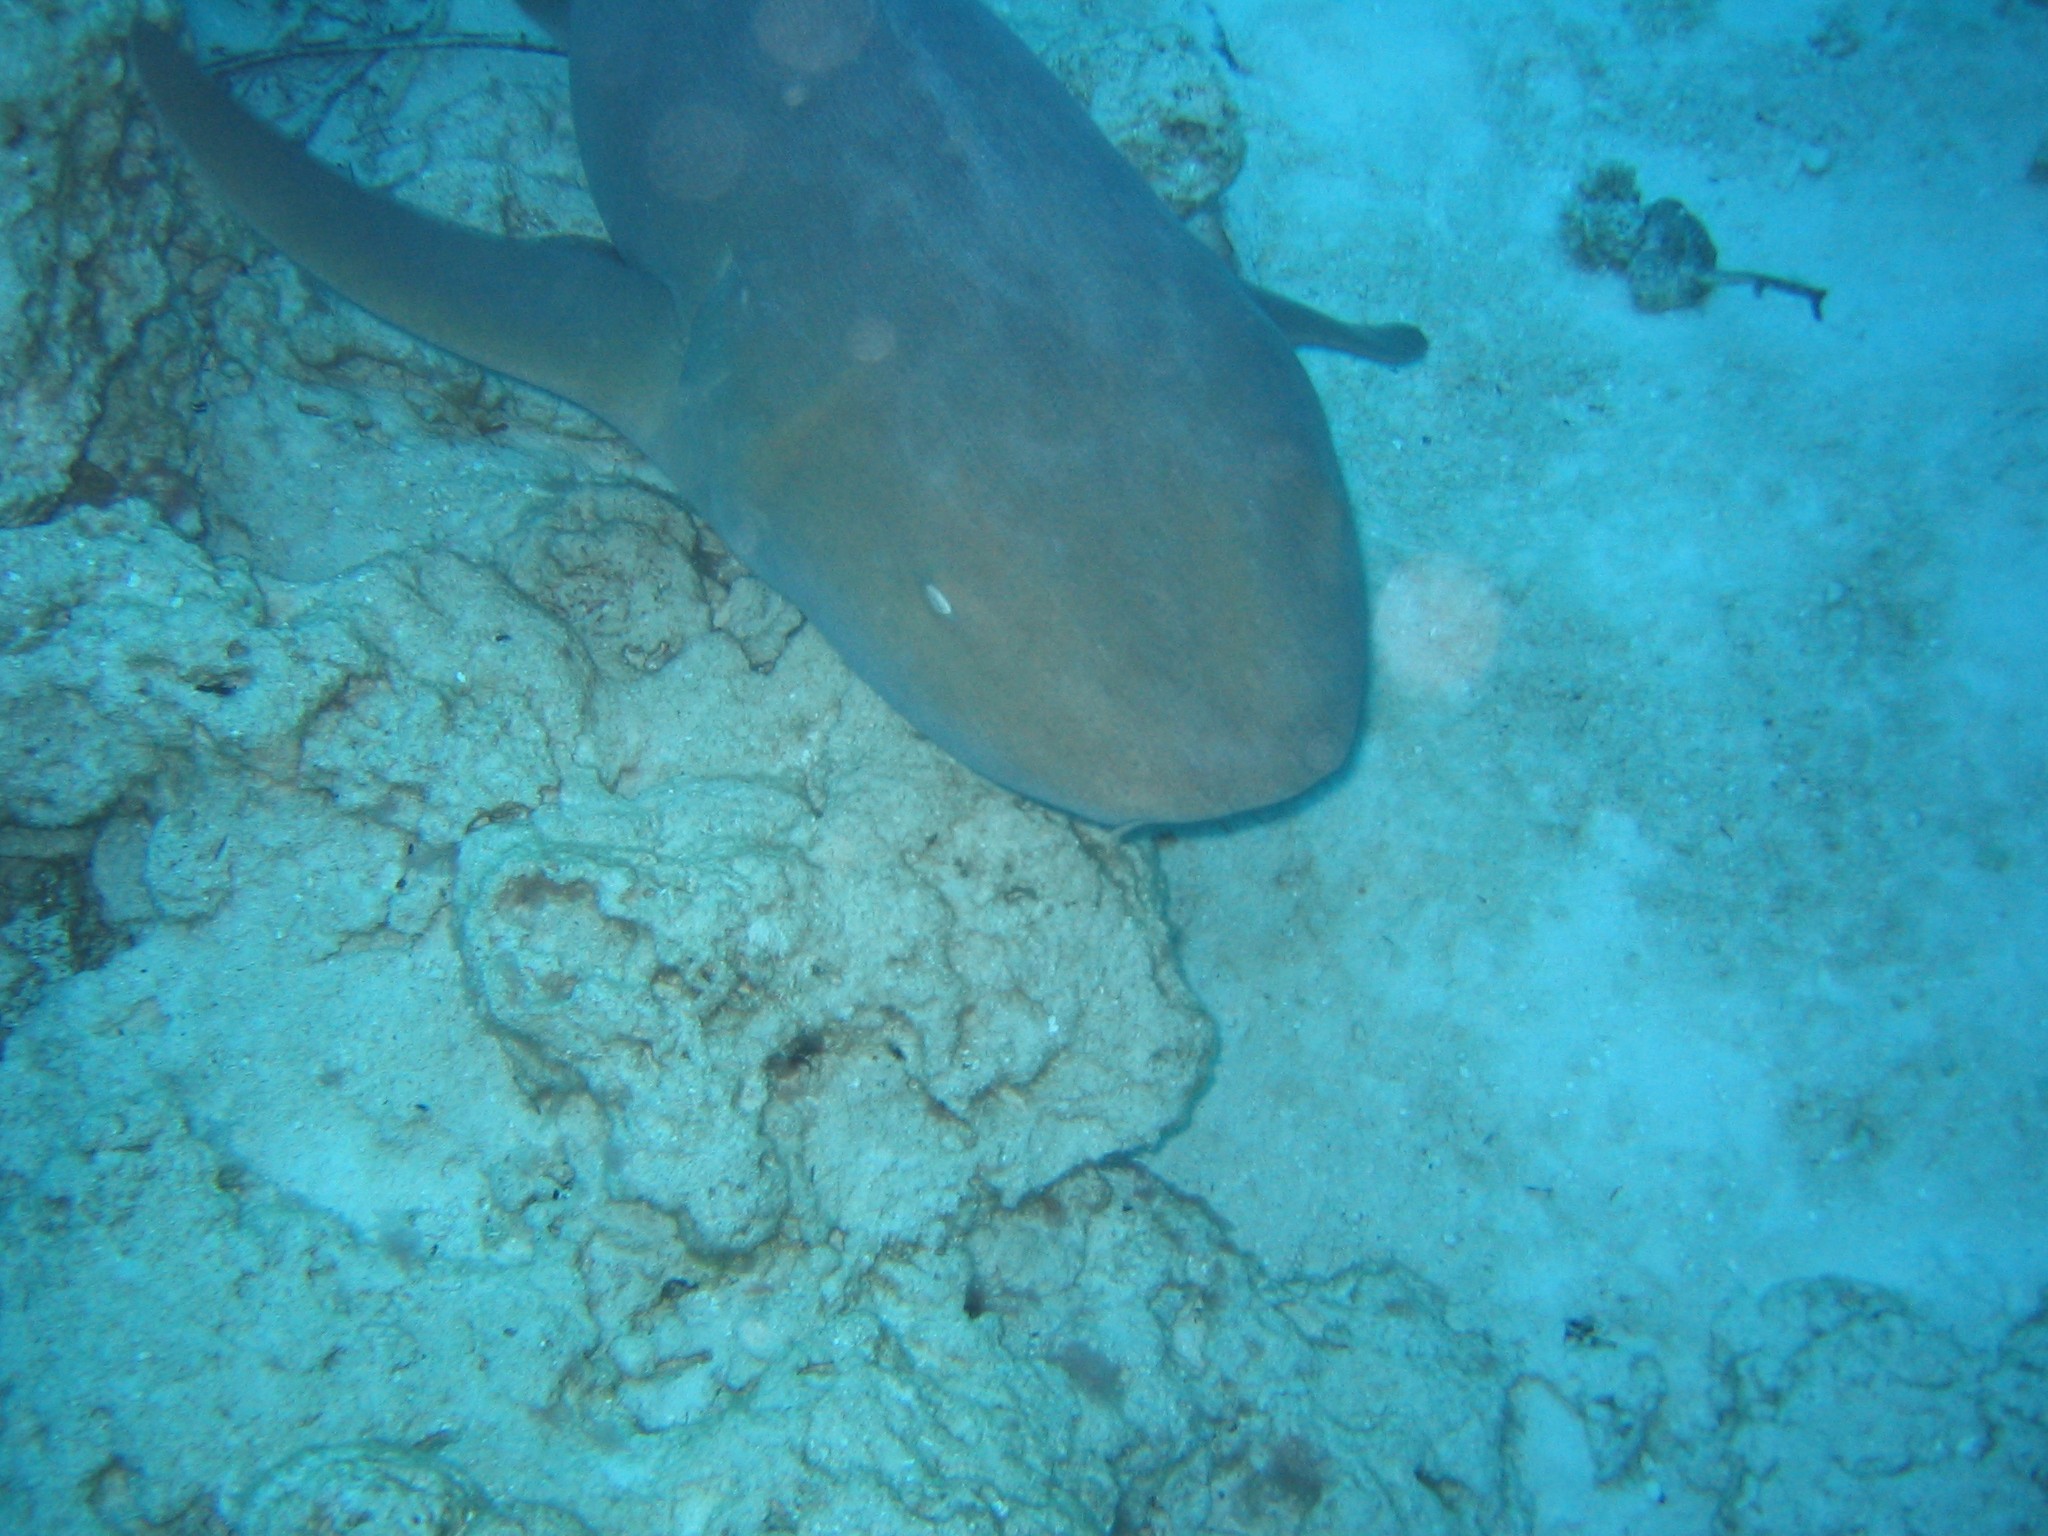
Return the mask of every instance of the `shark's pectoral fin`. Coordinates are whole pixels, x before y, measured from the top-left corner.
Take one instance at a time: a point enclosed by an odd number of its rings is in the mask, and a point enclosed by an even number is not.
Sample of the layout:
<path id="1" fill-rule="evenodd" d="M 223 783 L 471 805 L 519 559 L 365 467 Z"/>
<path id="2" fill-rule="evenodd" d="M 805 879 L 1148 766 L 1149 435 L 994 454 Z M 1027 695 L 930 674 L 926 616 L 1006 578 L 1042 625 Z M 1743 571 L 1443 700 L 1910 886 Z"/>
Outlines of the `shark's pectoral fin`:
<path id="1" fill-rule="evenodd" d="M 607 243 L 571 238 L 520 241 L 486 235 L 414 211 L 385 196 L 365 191 L 318 162 L 237 104 L 161 29 L 141 24 L 131 38 L 132 55 L 144 86 L 164 121 L 227 200 L 283 252 L 350 299 L 429 342 L 583 405 L 643 443 L 657 428 L 683 351 L 682 328 L 662 284 L 627 265 Z"/>
<path id="2" fill-rule="evenodd" d="M 1370 326 L 1347 323 L 1313 308 L 1254 285 L 1247 285 L 1254 299 L 1279 328 L 1291 346 L 1323 348 L 1347 353 L 1394 368 L 1418 362 L 1427 352 L 1428 343 L 1424 333 L 1412 325 L 1398 324 Z"/>
<path id="3" fill-rule="evenodd" d="M 531 22 L 546 32 L 554 43 L 566 52 L 568 46 L 571 0 L 517 0 L 519 8 Z"/>

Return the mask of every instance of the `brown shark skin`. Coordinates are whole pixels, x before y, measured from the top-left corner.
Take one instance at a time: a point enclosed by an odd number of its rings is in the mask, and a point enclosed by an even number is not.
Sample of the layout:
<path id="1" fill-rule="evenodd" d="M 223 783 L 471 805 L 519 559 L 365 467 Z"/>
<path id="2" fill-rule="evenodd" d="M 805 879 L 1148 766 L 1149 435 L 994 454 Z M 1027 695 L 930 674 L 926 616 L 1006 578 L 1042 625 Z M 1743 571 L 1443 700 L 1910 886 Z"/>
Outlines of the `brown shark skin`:
<path id="1" fill-rule="evenodd" d="M 617 253 L 577 242 L 497 242 L 395 209 L 377 231 L 345 199 L 309 214 L 261 208 L 272 173 L 216 169 L 234 154 L 218 104 L 170 101 L 165 116 L 215 181 L 280 247 L 360 303 L 431 340 L 589 405 L 645 450 L 749 564 L 802 609 L 860 676 L 937 744 L 1000 785 L 1086 819 L 1114 826 L 1199 822 L 1273 805 L 1306 791 L 1346 763 L 1361 724 L 1367 678 L 1362 562 L 1326 419 L 1288 340 L 1254 295 L 1172 215 L 1038 60 L 974 0 L 577 0 L 568 19 L 572 99 L 586 176 Z M 138 33 L 138 61 L 158 102 L 201 89 L 186 79 Z M 376 247 L 375 278 L 350 276 L 349 241 Z M 487 283 L 448 280 L 449 251 L 489 273 Z M 411 281 L 462 295 L 412 301 Z"/>

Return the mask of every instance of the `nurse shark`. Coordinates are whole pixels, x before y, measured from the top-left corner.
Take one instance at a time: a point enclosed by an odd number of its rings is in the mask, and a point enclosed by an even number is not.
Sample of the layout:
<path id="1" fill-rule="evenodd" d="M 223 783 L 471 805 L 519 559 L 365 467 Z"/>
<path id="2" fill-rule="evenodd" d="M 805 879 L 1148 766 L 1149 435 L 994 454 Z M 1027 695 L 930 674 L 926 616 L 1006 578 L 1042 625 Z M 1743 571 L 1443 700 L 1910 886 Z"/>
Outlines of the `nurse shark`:
<path id="1" fill-rule="evenodd" d="M 352 184 L 238 105 L 161 27 L 138 24 L 130 50 L 145 91 L 208 182 L 273 244 L 351 301 L 431 343 L 590 409 L 647 454 L 747 565 L 799 607 L 862 678 L 930 739 L 999 786 L 1109 826 L 1202 822 L 1287 801 L 1342 767 L 1360 730 L 1368 675 L 1363 563 L 1327 421 L 1293 346 L 1331 346 L 1395 366 L 1421 357 L 1426 343 L 1412 326 L 1352 326 L 1247 284 L 1187 230 L 1032 52 L 976 0 L 580 0 L 534 11 L 565 44 L 577 140 L 589 190 L 610 239 L 505 239 L 439 220 Z"/>

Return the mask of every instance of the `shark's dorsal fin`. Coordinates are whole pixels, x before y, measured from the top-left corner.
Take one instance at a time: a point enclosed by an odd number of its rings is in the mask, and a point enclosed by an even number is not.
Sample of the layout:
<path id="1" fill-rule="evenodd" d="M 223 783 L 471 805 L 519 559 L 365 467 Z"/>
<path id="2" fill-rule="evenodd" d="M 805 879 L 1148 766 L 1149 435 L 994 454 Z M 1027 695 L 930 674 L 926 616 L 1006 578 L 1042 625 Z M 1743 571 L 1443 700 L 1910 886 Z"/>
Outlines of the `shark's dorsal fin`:
<path id="1" fill-rule="evenodd" d="M 568 237 L 527 241 L 491 236 L 440 220 L 353 185 L 239 106 L 164 30 L 143 24 L 132 35 L 132 54 L 144 86 L 168 126 L 227 200 L 280 249 L 347 298 L 431 343 L 576 402 L 642 443 L 657 429 L 682 356 L 681 326 L 664 285 L 627 265 L 608 243 Z"/>

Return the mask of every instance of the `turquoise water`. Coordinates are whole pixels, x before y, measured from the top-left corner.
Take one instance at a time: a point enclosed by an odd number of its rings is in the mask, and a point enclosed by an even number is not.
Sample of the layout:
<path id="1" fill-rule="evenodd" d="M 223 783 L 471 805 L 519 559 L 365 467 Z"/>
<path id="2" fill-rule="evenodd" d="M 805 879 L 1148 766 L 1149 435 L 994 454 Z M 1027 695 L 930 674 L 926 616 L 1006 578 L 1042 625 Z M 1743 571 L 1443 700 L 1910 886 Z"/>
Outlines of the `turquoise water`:
<path id="1" fill-rule="evenodd" d="M 90 4 L 19 18 L 8 54 L 0 659 L 0 1531 L 104 1533 L 896 1531 L 1818 1533 L 2048 1531 L 2041 637 L 2048 576 L 2048 11 L 2036 4 L 1368 4 L 1037 0 L 1003 12 L 1170 203 L 1249 280 L 1348 318 L 1420 324 L 1430 355 L 1399 372 L 1307 352 L 1352 500 L 1372 604 L 1372 694 L 1355 760 L 1303 801 L 1231 824 L 1111 835 L 1010 796 L 948 759 L 892 714 L 646 461 L 589 416 L 388 329 L 301 275 L 213 198 L 123 74 L 127 13 Z M 249 104 L 365 185 L 493 234 L 603 233 L 582 187 L 562 63 L 533 21 L 483 4 L 389 13 L 206 11 L 190 31 Z M 767 38 L 864 36 L 914 8 L 769 4 L 748 21 Z M 1714 283 L 1697 244 L 1646 249 L 1643 216 L 1668 197 L 1710 234 L 1720 268 L 1827 291 Z"/>

